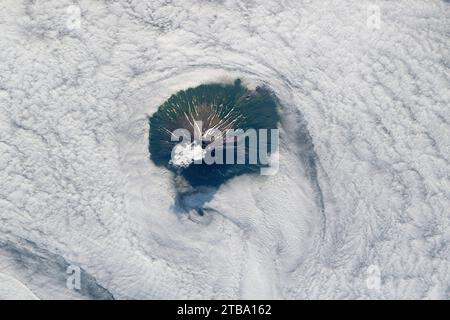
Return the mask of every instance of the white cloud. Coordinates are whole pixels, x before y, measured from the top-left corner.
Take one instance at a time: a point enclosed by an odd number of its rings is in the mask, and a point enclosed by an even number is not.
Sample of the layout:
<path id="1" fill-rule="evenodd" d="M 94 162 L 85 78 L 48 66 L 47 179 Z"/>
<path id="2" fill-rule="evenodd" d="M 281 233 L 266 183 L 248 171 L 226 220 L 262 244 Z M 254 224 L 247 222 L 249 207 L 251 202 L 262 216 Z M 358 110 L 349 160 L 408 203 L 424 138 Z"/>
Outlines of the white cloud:
<path id="1" fill-rule="evenodd" d="M 197 1 L 136 1 L 132 2 L 80 1 L 81 28 L 67 28 L 67 8 L 72 1 L 8 1 L 0 3 L 0 151 L 0 238 L 20 245 L 22 238 L 81 266 L 117 298 L 250 298 L 254 297 L 311 298 L 448 298 L 449 274 L 449 196 L 445 191 L 450 158 L 448 64 L 448 3 L 443 1 L 402 1 L 380 2 L 380 28 L 367 28 L 367 9 L 373 1 L 283 1 L 281 5 L 259 1 L 253 3 L 234 1 L 215 2 Z M 213 217 L 207 224 L 196 223 L 186 215 L 173 212 L 175 195 L 171 173 L 155 167 L 147 157 L 147 116 L 175 91 L 204 82 L 230 79 L 237 75 L 250 85 L 266 84 L 276 92 L 282 104 L 282 140 L 279 173 L 272 177 L 239 177 L 223 186 L 206 206 Z M 367 290 L 367 267 L 376 265 L 382 277 L 380 290 Z M 56 286 L 40 289 L 33 278 L 26 278 L 37 296 L 47 297 Z M 309 152 L 305 127 L 314 146 L 317 168 L 308 166 Z M 437 192 L 428 193 L 429 185 Z M 0 247 L 0 261 L 5 257 Z"/>

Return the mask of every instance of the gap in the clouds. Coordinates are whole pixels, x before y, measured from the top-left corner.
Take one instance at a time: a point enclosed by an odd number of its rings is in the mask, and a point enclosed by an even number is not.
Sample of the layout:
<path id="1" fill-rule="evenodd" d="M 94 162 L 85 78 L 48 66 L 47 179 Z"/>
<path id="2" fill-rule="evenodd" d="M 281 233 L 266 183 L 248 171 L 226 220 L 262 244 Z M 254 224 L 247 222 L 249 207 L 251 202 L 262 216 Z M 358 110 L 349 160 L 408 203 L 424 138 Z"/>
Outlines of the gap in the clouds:
<path id="1" fill-rule="evenodd" d="M 196 220 L 209 220 L 203 217 L 208 213 L 208 210 L 204 208 L 205 204 L 212 200 L 218 188 L 213 187 L 203 186 L 196 187 L 188 186 L 185 184 L 179 182 L 181 181 L 175 181 L 175 186 L 178 192 L 175 200 L 175 204 L 173 208 L 174 212 L 179 213 L 190 213 L 198 216 Z"/>
<path id="2" fill-rule="evenodd" d="M 216 188 L 233 177 L 244 174 L 259 174 L 261 169 L 268 166 L 267 163 L 263 163 L 259 157 L 259 147 L 264 146 L 270 155 L 272 148 L 271 129 L 277 129 L 279 121 L 276 98 L 270 90 L 264 87 L 258 87 L 254 90 L 247 89 L 238 78 L 232 83 L 219 83 L 205 84 L 175 93 L 149 118 L 150 129 L 149 140 L 149 147 L 150 159 L 158 166 L 166 167 L 195 189 Z M 257 163 L 249 163 L 250 144 L 247 138 L 244 151 L 245 155 L 245 164 L 215 163 L 207 165 L 200 155 L 200 163 L 195 163 L 189 150 L 193 150 L 192 144 L 202 152 L 210 142 L 205 145 L 203 139 L 199 144 L 195 138 L 196 130 L 201 132 L 200 137 L 204 136 L 210 130 L 218 130 L 224 134 L 228 129 L 255 130 L 258 144 L 256 144 L 258 159 Z M 189 134 L 190 140 L 188 155 L 182 154 L 181 160 L 174 157 L 174 149 L 181 145 L 181 137 L 173 142 L 174 132 L 179 129 L 185 129 Z M 261 145 L 259 129 L 267 129 L 269 135 Z M 214 149 L 212 155 L 220 149 L 226 159 L 224 147 Z M 234 142 L 234 159 L 237 159 L 237 143 Z M 197 120 L 204 124 L 199 130 L 196 125 Z M 188 161 L 184 161 L 187 156 Z"/>

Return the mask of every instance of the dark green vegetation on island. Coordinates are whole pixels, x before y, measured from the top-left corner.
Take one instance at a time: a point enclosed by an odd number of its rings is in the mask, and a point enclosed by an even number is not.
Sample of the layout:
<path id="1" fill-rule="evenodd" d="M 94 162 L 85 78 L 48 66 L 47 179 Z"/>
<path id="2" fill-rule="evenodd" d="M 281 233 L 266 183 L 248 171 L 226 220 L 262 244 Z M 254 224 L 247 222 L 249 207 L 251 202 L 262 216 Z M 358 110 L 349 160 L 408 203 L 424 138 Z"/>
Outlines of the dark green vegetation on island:
<path id="1" fill-rule="evenodd" d="M 213 128 L 224 132 L 228 130 L 269 129 L 276 129 L 279 121 L 276 99 L 268 89 L 259 87 L 254 90 L 248 90 L 238 78 L 233 84 L 206 84 L 180 91 L 171 96 L 149 119 L 150 128 L 149 139 L 149 145 L 150 159 L 158 166 L 163 166 L 182 176 L 193 186 L 217 186 L 237 175 L 259 172 L 260 168 L 268 165 L 258 159 L 258 163 L 234 164 L 206 164 L 203 160 L 201 164 L 190 163 L 189 165 L 181 166 L 174 165 L 171 153 L 180 140 L 172 141 L 174 131 L 181 128 L 187 130 L 192 136 L 193 142 L 196 129 L 196 121 L 202 121 L 201 135 L 205 134 L 208 130 Z M 271 150 L 270 146 L 271 140 L 269 135 L 265 146 L 269 154 Z M 247 142 L 244 155 L 248 160 L 249 147 Z M 204 149 L 209 144 L 202 141 L 201 145 Z M 261 139 L 258 133 L 257 140 Z M 214 152 L 219 152 L 217 148 Z"/>

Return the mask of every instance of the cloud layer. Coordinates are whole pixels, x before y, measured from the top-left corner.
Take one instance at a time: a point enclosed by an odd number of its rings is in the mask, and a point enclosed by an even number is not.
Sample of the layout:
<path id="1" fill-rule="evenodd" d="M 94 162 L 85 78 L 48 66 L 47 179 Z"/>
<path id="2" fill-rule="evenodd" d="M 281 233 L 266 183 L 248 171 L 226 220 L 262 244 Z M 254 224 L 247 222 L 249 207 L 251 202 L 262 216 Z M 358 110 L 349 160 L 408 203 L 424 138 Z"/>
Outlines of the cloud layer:
<path id="1" fill-rule="evenodd" d="M 449 298 L 450 271 L 449 228 L 450 188 L 449 49 L 449 9 L 446 1 L 202 1 L 79 1 L 25 1 L 5 0 L 0 3 L 0 181 L 0 272 L 16 278 L 40 298 L 61 297 L 174 298 Z M 280 173 L 272 177 L 238 177 L 220 188 L 207 202 L 204 216 L 177 213 L 172 173 L 155 167 L 147 157 L 148 116 L 175 91 L 206 82 L 228 80 L 240 76 L 249 86 L 268 85 L 280 99 L 281 128 Z M 66 288 L 66 265 L 79 265 L 88 275 L 89 289 L 78 292 Z"/>

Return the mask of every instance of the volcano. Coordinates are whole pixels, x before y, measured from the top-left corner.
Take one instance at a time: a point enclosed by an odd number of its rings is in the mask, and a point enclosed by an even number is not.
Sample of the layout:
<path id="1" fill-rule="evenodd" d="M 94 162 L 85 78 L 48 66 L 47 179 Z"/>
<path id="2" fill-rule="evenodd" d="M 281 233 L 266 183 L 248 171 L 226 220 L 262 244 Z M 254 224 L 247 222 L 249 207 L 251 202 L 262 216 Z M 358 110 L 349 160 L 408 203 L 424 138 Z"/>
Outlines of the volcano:
<path id="1" fill-rule="evenodd" d="M 279 118 L 277 110 L 277 100 L 274 94 L 267 88 L 261 87 L 251 90 L 244 86 L 239 78 L 231 84 L 215 83 L 202 85 L 177 92 L 161 105 L 158 109 L 149 119 L 150 130 L 149 139 L 149 146 L 150 158 L 156 165 L 165 167 L 182 176 L 193 186 L 217 186 L 235 176 L 248 173 L 257 173 L 260 168 L 268 165 L 260 156 L 262 147 L 270 154 L 272 150 L 273 140 L 270 136 L 273 129 L 277 129 Z M 207 162 L 207 154 L 216 158 L 224 158 L 226 152 L 232 155 L 232 162 L 228 156 L 224 162 Z M 251 136 L 242 133 L 247 133 L 253 130 L 256 143 L 250 143 Z M 267 130 L 269 137 L 262 137 L 263 130 Z M 228 132 L 239 132 L 233 136 L 227 136 Z M 239 148 L 239 141 L 243 142 L 243 148 Z M 252 154 L 257 155 L 252 162 Z M 219 153 L 223 153 L 223 157 L 218 157 Z M 181 142 L 180 137 L 185 138 Z"/>

